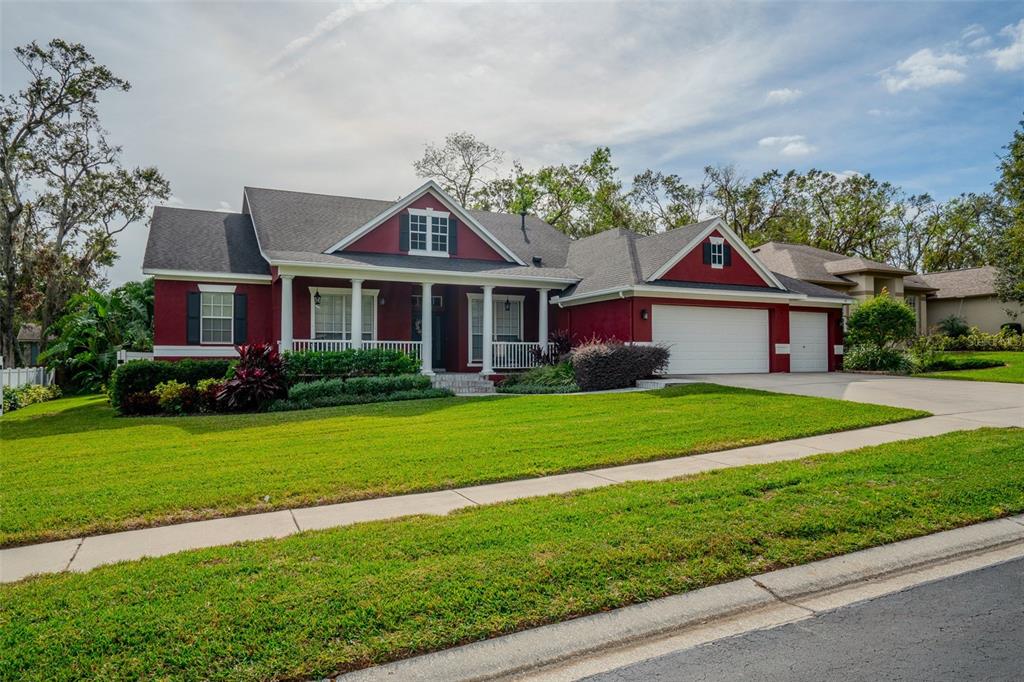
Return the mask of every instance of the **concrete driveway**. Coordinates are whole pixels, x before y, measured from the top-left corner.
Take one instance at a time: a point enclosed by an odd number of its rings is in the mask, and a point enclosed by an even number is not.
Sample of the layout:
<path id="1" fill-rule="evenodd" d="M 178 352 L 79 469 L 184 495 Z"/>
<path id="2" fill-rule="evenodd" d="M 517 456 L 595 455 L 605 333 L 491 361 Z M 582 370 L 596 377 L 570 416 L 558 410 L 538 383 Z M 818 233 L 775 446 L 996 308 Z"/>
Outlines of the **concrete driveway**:
<path id="1" fill-rule="evenodd" d="M 695 375 L 680 377 L 690 380 L 769 391 L 839 399 L 924 410 L 951 418 L 1000 426 L 1024 426 L 1024 385 L 1004 383 L 964 381 L 846 373 L 776 373 L 772 374 L 743 374 Z"/>

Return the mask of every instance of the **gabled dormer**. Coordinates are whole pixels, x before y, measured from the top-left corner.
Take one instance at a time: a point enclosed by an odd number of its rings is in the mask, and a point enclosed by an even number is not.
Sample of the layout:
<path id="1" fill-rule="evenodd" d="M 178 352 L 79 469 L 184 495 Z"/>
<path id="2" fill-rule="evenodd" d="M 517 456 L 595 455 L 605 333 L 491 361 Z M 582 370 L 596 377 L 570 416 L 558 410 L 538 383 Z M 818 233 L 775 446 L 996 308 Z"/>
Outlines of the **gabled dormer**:
<path id="1" fill-rule="evenodd" d="M 324 253 L 348 252 L 396 254 L 414 256 L 500 261 L 524 265 L 520 259 L 433 181 L 429 181 L 402 198 L 328 249 Z"/>
<path id="2" fill-rule="evenodd" d="M 652 273 L 645 279 L 649 282 L 661 281 L 695 282 L 700 283 L 751 286 L 785 289 L 770 270 L 762 264 L 741 239 L 722 220 L 711 220 L 689 237 L 685 244 L 673 253 Z M 671 237 L 671 232 L 657 237 Z"/>

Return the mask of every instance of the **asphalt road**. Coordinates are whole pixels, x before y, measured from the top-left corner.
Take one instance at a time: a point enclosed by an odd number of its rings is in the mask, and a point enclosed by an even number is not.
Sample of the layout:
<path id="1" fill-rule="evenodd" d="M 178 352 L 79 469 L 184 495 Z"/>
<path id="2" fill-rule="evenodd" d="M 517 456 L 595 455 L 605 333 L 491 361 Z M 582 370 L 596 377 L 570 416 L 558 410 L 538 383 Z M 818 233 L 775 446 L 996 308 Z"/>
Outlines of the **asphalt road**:
<path id="1" fill-rule="evenodd" d="M 1024 680 L 1024 558 L 938 581 L 769 630 L 758 631 L 669 654 L 588 678 L 600 682 L 723 680 L 843 680 L 918 680 L 931 682 L 949 680 Z"/>

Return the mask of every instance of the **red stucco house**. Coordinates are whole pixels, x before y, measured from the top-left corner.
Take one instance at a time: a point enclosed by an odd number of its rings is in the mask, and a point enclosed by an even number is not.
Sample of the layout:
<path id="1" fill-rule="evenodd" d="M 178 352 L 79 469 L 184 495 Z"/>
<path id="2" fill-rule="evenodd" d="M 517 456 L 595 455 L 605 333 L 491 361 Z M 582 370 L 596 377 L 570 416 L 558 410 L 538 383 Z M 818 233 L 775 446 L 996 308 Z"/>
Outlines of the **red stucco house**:
<path id="1" fill-rule="evenodd" d="M 424 372 L 478 372 L 485 376 L 530 367 L 533 350 L 555 330 L 566 330 L 578 339 L 596 337 L 667 344 L 671 350 L 670 373 L 829 371 L 839 368 L 842 351 L 842 309 L 851 299 L 827 288 L 772 272 L 723 222 L 714 219 L 646 237 L 620 228 L 573 241 L 536 217 L 466 210 L 432 181 L 394 202 L 246 187 L 240 214 L 162 207 L 154 211 L 143 271 L 156 279 L 154 356 L 164 358 L 233 356 L 235 343 L 273 341 L 283 349 L 396 348 L 421 358 Z"/>

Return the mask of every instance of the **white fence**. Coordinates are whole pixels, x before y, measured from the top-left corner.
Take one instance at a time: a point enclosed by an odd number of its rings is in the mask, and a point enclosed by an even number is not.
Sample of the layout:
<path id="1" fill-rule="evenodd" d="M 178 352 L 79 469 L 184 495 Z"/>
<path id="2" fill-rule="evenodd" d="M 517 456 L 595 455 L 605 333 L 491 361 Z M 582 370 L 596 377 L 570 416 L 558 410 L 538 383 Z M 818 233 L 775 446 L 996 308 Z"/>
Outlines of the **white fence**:
<path id="1" fill-rule="evenodd" d="M 154 360 L 154 352 L 138 352 L 122 350 L 119 350 L 117 354 L 117 364 L 120 365 L 132 360 L 143 360 L 150 361 Z"/>
<path id="2" fill-rule="evenodd" d="M 534 350 L 539 348 L 540 344 L 536 342 L 493 342 L 492 347 L 492 361 L 494 369 L 530 369 L 538 364 Z"/>
<path id="3" fill-rule="evenodd" d="M 43 367 L 24 367 L 20 368 L 9 368 L 0 370 L 0 386 L 15 388 L 26 385 L 38 385 L 47 386 L 53 383 L 54 379 L 54 372 Z"/>

